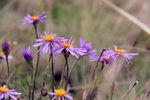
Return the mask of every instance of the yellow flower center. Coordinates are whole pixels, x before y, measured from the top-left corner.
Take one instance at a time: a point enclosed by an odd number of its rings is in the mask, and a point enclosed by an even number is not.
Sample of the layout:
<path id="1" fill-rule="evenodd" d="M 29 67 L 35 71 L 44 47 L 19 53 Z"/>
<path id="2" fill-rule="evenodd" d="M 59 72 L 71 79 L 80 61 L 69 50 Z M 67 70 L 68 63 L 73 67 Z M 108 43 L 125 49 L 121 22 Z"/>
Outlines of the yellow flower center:
<path id="1" fill-rule="evenodd" d="M 48 42 L 52 42 L 54 40 L 54 36 L 52 35 L 48 36 L 48 35 L 43 39 Z"/>
<path id="2" fill-rule="evenodd" d="M 72 48 L 73 48 L 73 45 L 69 46 Z"/>
<path id="3" fill-rule="evenodd" d="M 65 44 L 64 42 L 62 45 L 63 48 L 67 48 L 72 47 L 73 49 L 73 45 L 71 45 L 68 43 Z"/>
<path id="4" fill-rule="evenodd" d="M 7 93 L 8 89 L 9 88 L 6 88 L 0 87 L 0 93 Z"/>
<path id="5" fill-rule="evenodd" d="M 63 89 L 59 89 L 57 90 L 56 91 L 56 97 L 64 97 L 66 93 L 67 92 Z"/>
<path id="6" fill-rule="evenodd" d="M 0 57 L 2 57 L 4 55 L 3 52 L 0 52 Z"/>
<path id="7" fill-rule="evenodd" d="M 33 20 L 37 20 L 38 18 L 38 16 L 31 16 L 30 19 Z"/>
<path id="8" fill-rule="evenodd" d="M 120 53 L 124 53 L 126 51 L 122 49 L 116 49 L 113 51 Z"/>
<path id="9" fill-rule="evenodd" d="M 110 59 L 105 57 L 103 59 L 106 61 L 110 61 Z"/>

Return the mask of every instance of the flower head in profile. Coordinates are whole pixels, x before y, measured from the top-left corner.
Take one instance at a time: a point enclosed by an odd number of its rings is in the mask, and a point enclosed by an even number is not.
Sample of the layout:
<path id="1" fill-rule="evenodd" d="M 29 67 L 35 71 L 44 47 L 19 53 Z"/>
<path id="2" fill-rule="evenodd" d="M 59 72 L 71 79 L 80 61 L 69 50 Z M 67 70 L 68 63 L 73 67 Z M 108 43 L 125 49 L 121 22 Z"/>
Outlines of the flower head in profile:
<path id="1" fill-rule="evenodd" d="M 17 98 L 12 95 L 21 95 L 21 93 L 19 93 L 14 90 L 9 90 L 6 86 L 5 84 L 3 87 L 0 87 L 0 100 L 6 99 L 10 97 L 11 98 L 14 100 L 17 100 Z"/>
<path id="2" fill-rule="evenodd" d="M 99 62 L 103 63 L 105 67 L 107 64 L 108 64 L 110 68 L 111 68 L 111 67 L 113 63 L 113 58 L 112 60 L 111 56 L 107 55 L 107 52 L 106 54 L 107 51 L 104 51 L 101 58 L 100 59 L 100 61 L 99 58 L 98 56 L 92 57 L 91 56 L 90 61 L 98 61 L 99 60 Z"/>
<path id="3" fill-rule="evenodd" d="M 0 52 L 0 63 L 3 63 L 1 62 L 6 61 L 6 57 L 3 52 Z M 10 55 L 8 55 L 8 61 L 12 60 L 13 57 Z"/>
<path id="4" fill-rule="evenodd" d="M 45 12 L 44 10 L 43 13 L 41 15 L 37 16 L 31 16 L 29 13 L 25 18 L 24 16 L 23 23 L 24 24 L 30 23 L 29 24 L 31 25 L 36 23 L 40 23 L 38 22 L 42 23 L 47 22 L 43 19 L 47 17 L 43 15 L 46 13 Z"/>
<path id="5" fill-rule="evenodd" d="M 6 56 L 8 56 L 10 51 L 10 44 L 9 46 L 8 42 L 4 42 L 2 45 L 2 50 Z"/>
<path id="6" fill-rule="evenodd" d="M 81 37 L 79 42 L 80 44 L 80 48 L 82 48 L 86 50 L 85 55 L 89 56 L 90 57 L 95 57 L 97 54 L 96 49 L 91 50 L 92 48 L 92 43 L 90 42 L 91 43 L 86 43 L 86 40 L 83 40 Z"/>
<path id="7" fill-rule="evenodd" d="M 69 100 L 73 100 L 72 96 L 63 89 L 59 89 L 54 91 L 56 92 L 55 93 L 51 93 L 51 91 L 49 94 L 54 97 L 50 100 L 56 100 L 54 99 L 63 100 L 66 98 Z"/>
<path id="8" fill-rule="evenodd" d="M 44 36 L 40 34 L 41 39 L 36 39 L 36 41 L 37 43 L 32 46 L 35 47 L 41 46 L 40 50 L 39 51 L 42 49 L 43 57 L 45 53 L 46 55 L 47 51 L 50 55 L 52 46 L 56 46 L 60 44 L 65 41 L 67 40 L 62 37 L 56 37 L 56 34 L 53 34 L 52 32 L 49 34 L 48 34 L 45 32 L 44 31 L 45 36 Z"/>
<path id="9" fill-rule="evenodd" d="M 21 52 L 27 62 L 28 63 L 30 63 L 28 64 L 32 63 L 33 58 L 30 47 L 29 47 L 23 51 L 21 49 Z"/>
<path id="10" fill-rule="evenodd" d="M 71 37 L 69 40 L 64 42 L 59 45 L 58 46 L 58 47 L 54 49 L 54 51 L 55 55 L 53 56 L 57 56 L 60 52 L 61 54 L 61 52 L 65 54 L 66 53 L 68 53 L 76 57 L 77 58 L 79 58 L 79 55 L 85 55 L 85 51 L 86 53 L 85 49 L 81 48 L 74 47 L 73 45 L 75 40 L 71 40 L 73 39 Z"/>
<path id="11" fill-rule="evenodd" d="M 138 53 L 127 53 L 127 50 L 122 49 L 118 49 L 116 45 L 114 46 L 114 50 L 108 49 L 110 50 L 106 51 L 106 54 L 114 60 L 115 60 L 120 56 L 124 58 L 125 59 L 124 64 L 128 63 L 129 65 L 131 63 L 132 65 L 132 61 L 130 61 L 134 58 L 133 57 L 138 55 Z"/>

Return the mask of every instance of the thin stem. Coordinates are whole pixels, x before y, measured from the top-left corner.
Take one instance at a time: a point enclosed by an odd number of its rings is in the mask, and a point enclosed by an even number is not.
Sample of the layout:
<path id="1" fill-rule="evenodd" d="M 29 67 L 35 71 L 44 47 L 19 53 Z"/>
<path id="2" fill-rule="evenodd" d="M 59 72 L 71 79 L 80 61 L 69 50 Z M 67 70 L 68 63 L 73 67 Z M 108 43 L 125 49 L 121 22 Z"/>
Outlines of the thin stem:
<path id="1" fill-rule="evenodd" d="M 96 78 L 95 77 L 95 73 L 98 66 L 100 60 L 103 54 L 106 49 L 104 47 L 99 57 L 95 67 L 93 72 L 92 75 L 92 79 Z"/>
<path id="2" fill-rule="evenodd" d="M 52 77 L 52 92 L 54 92 L 54 68 L 53 59 L 52 46 L 51 47 L 51 69 L 52 73 L 51 71 Z"/>
<path id="3" fill-rule="evenodd" d="M 11 68 L 9 66 L 8 55 L 6 55 L 6 60 L 7 66 L 8 78 L 9 81 L 9 77 L 10 72 L 9 68 Z M 8 88 L 9 86 L 9 82 L 8 80 Z M 10 100 L 10 96 L 8 99 Z"/>
<path id="4" fill-rule="evenodd" d="M 32 85 L 33 79 L 33 64 L 30 64 L 31 68 L 32 68 L 31 77 L 31 83 L 29 89 L 29 100 L 30 100 L 31 96 Z"/>
<path id="5" fill-rule="evenodd" d="M 8 78 L 9 80 L 10 69 L 9 71 L 9 66 L 8 55 L 6 55 L 6 59 L 7 67 Z M 8 84 L 9 84 L 9 83 L 8 82 Z"/>
<path id="6" fill-rule="evenodd" d="M 100 78 L 101 73 L 104 68 L 104 65 L 103 62 L 100 70 L 94 82 L 94 84 L 91 92 L 88 96 L 91 98 L 93 98 L 93 95 L 94 91 L 96 88 L 98 81 L 99 76 Z"/>
<path id="7" fill-rule="evenodd" d="M 48 73 L 50 66 L 50 60 L 52 56 L 51 55 L 50 53 L 49 58 L 48 65 L 46 70 L 45 73 L 43 83 L 40 96 L 39 99 L 40 100 L 41 100 L 43 93 L 44 88 L 46 79 L 48 75 Z"/>
<path id="8" fill-rule="evenodd" d="M 82 57 L 80 57 L 77 59 L 76 60 L 72 65 L 71 70 L 70 68 L 69 73 L 71 73 L 74 67 L 80 59 Z"/>
<path id="9" fill-rule="evenodd" d="M 104 69 L 104 65 L 103 62 L 100 70 L 95 80 L 94 85 L 93 91 L 95 89 L 98 79 L 99 78 L 101 74 L 103 69 Z"/>
<path id="10" fill-rule="evenodd" d="M 131 91 L 138 83 L 138 80 L 136 80 L 132 86 L 132 87 L 128 89 L 128 91 L 118 100 L 123 100 Z"/>
<path id="11" fill-rule="evenodd" d="M 60 88 L 60 86 L 62 83 L 64 77 L 64 73 L 66 68 L 66 61 L 64 67 L 64 68 L 62 72 L 61 77 L 58 88 Z"/>
<path id="12" fill-rule="evenodd" d="M 69 79 L 69 66 L 68 61 L 68 57 L 65 56 L 66 63 L 67 69 L 67 78 L 66 79 L 65 90 L 67 90 L 67 87 Z"/>
<path id="13" fill-rule="evenodd" d="M 31 87 L 31 86 L 27 78 L 25 78 L 25 80 L 29 90 L 28 92 L 28 96 L 29 100 L 30 100 Z"/>
<path id="14" fill-rule="evenodd" d="M 38 52 L 37 55 L 37 59 L 35 69 L 34 78 L 32 92 L 32 100 L 34 100 L 34 93 L 36 85 L 36 81 L 38 69 L 40 56 L 40 52 Z M 35 22 L 33 25 L 35 30 L 36 38 L 37 39 L 38 39 L 37 26 L 37 24 Z M 40 47 L 38 47 L 37 51 L 39 51 Z"/>
<path id="15" fill-rule="evenodd" d="M 36 38 L 36 39 L 40 38 L 38 36 L 37 27 L 37 23 L 34 23 L 33 25 L 35 30 Z"/>
<path id="16" fill-rule="evenodd" d="M 112 84 L 111 91 L 110 100 L 113 100 L 114 88 L 115 88 L 115 84 L 114 80 Z"/>
<path id="17" fill-rule="evenodd" d="M 77 59 L 76 60 L 73 64 L 70 70 L 69 71 L 69 67 L 68 60 L 69 59 L 65 58 L 66 60 L 65 66 L 68 66 L 67 69 L 67 78 L 66 82 L 65 89 L 67 89 L 67 85 L 69 80 L 70 75 L 74 67 L 80 59 L 81 57 Z M 65 69 L 64 68 L 64 70 L 65 70 Z"/>

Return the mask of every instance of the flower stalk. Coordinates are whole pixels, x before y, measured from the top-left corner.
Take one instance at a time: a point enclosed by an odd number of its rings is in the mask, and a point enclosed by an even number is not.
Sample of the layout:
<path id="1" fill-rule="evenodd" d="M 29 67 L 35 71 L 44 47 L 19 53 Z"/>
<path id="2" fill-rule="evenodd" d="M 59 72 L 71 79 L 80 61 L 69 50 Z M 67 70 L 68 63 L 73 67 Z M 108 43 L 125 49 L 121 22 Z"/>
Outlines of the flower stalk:
<path id="1" fill-rule="evenodd" d="M 119 100 L 124 100 L 124 99 L 131 91 L 139 82 L 137 79 L 132 86 L 133 87 L 130 87 L 127 91 Z"/>
<path id="2" fill-rule="evenodd" d="M 48 65 L 46 69 L 43 82 L 41 92 L 39 99 L 40 100 L 41 100 L 43 94 L 45 83 L 46 79 L 48 75 L 48 73 L 50 66 L 51 55 L 50 53 L 49 58 Z"/>
<path id="3" fill-rule="evenodd" d="M 37 58 L 35 68 L 34 78 L 33 82 L 32 95 L 32 100 L 34 100 L 34 93 L 36 85 L 36 81 L 38 69 L 40 56 L 40 52 L 37 53 Z M 34 29 L 35 29 L 36 39 L 38 39 L 37 25 L 37 23 L 33 23 Z M 37 51 L 39 51 L 40 47 L 38 47 Z"/>
<path id="4" fill-rule="evenodd" d="M 29 89 L 29 100 L 31 99 L 32 86 L 33 78 L 33 65 L 34 64 L 30 63 L 31 69 L 32 67 L 31 74 L 31 80 L 29 81 L 31 81 Z"/>
<path id="5" fill-rule="evenodd" d="M 68 83 L 69 77 L 69 70 L 68 57 L 69 57 L 66 53 L 64 56 L 65 58 L 67 70 L 66 82 L 65 86 L 65 90 L 67 90 Z"/>
<path id="6" fill-rule="evenodd" d="M 7 63 L 7 73 L 8 73 L 8 79 L 9 79 L 9 75 L 10 75 L 10 67 L 9 67 L 8 55 L 6 55 L 6 63 Z M 10 84 L 8 83 L 8 84 Z M 9 86 L 9 85 L 8 86 Z"/>
<path id="7" fill-rule="evenodd" d="M 9 77 L 10 72 L 9 69 L 9 62 L 8 58 L 10 50 L 10 44 L 9 46 L 8 42 L 4 42 L 2 45 L 2 50 L 6 58 L 7 67 L 8 79 Z M 9 86 L 9 85 L 8 84 L 8 86 Z"/>
<path id="8" fill-rule="evenodd" d="M 52 53 L 53 49 L 51 45 L 51 56 L 50 54 L 51 58 L 51 69 L 52 73 L 51 71 L 52 77 L 52 92 L 54 92 L 54 70 L 53 57 L 53 51 Z"/>
<path id="9" fill-rule="evenodd" d="M 95 77 L 95 73 L 98 66 L 100 60 L 103 54 L 106 49 L 104 47 L 99 57 L 95 67 L 93 72 L 92 75 L 92 79 L 96 78 Z M 104 67 L 103 65 L 101 68 Z"/>

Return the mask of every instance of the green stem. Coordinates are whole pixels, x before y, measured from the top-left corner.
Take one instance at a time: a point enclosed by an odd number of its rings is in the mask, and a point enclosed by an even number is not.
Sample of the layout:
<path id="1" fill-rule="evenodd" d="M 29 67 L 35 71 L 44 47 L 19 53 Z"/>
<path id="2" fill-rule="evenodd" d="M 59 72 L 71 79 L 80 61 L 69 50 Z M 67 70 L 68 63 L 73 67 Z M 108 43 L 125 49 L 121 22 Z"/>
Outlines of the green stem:
<path id="1" fill-rule="evenodd" d="M 65 90 L 67 90 L 67 87 L 69 79 L 69 66 L 68 61 L 68 57 L 65 56 L 66 63 L 67 71 L 67 75 L 65 87 Z"/>
<path id="2" fill-rule="evenodd" d="M 51 69 L 52 73 L 51 71 L 52 77 L 52 92 L 54 92 L 54 69 L 53 58 L 53 54 L 52 50 L 53 50 L 51 45 Z"/>
<path id="3" fill-rule="evenodd" d="M 6 57 L 7 68 L 8 78 L 9 79 L 10 70 L 9 69 L 10 67 L 9 66 L 8 55 Z"/>

